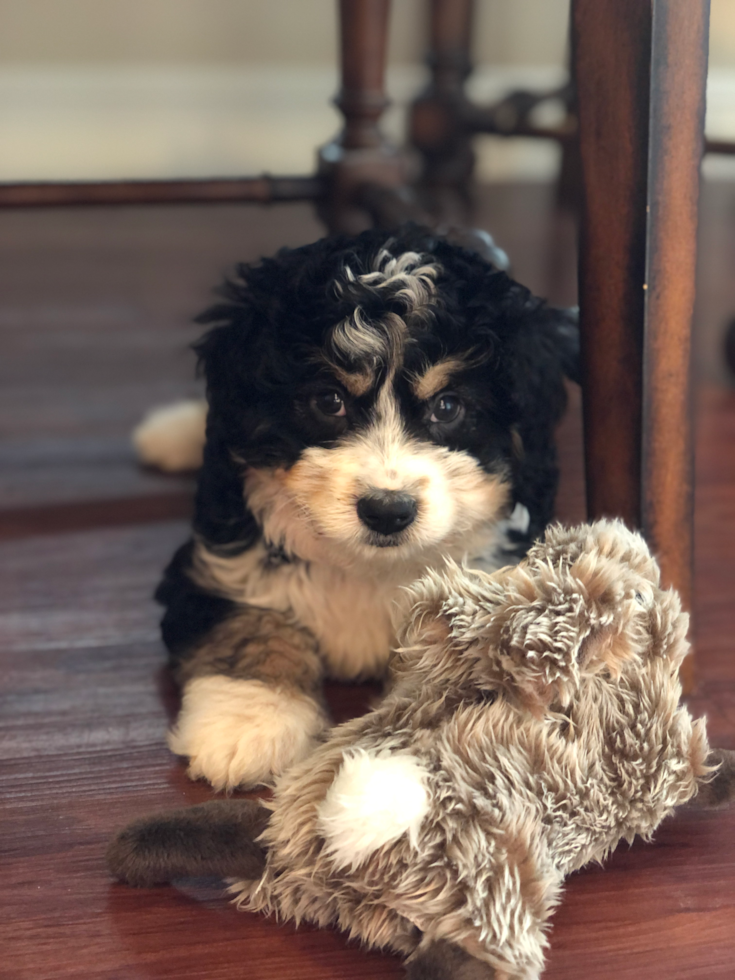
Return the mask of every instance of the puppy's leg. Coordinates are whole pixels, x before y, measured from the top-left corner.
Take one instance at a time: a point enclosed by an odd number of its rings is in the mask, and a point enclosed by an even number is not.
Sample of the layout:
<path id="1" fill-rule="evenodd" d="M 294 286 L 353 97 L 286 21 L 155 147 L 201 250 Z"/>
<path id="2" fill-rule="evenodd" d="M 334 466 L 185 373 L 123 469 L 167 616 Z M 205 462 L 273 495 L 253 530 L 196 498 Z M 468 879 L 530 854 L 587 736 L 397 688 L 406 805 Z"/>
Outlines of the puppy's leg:
<path id="1" fill-rule="evenodd" d="M 474 957 L 453 943 L 441 940 L 427 944 L 419 948 L 406 963 L 407 971 L 407 980 L 500 980 L 493 967 Z"/>
<path id="2" fill-rule="evenodd" d="M 701 783 L 697 795 L 691 800 L 691 805 L 702 808 L 712 808 L 728 804 L 735 799 L 735 750 L 712 749 L 707 759 L 707 765 L 719 767 L 713 778 L 706 782 Z"/>
<path id="3" fill-rule="evenodd" d="M 207 412 L 207 403 L 203 400 L 184 400 L 150 411 L 134 430 L 132 434 L 132 441 L 141 462 L 167 472 L 182 472 L 199 469 L 202 464 Z"/>
<path id="4" fill-rule="evenodd" d="M 106 858 L 108 867 L 113 876 L 134 886 L 149 887 L 178 878 L 213 875 L 251 880 L 259 878 L 265 865 L 265 852 L 255 841 L 268 823 L 269 811 L 255 800 L 216 800 L 204 804 L 143 819 L 132 823 L 117 835 L 109 845 Z"/>
<path id="5" fill-rule="evenodd" d="M 189 757 L 189 776 L 208 780 L 217 790 L 262 784 L 306 756 L 329 721 L 320 699 L 322 667 L 315 639 L 307 630 L 295 626 L 281 613 L 255 607 L 237 606 L 234 612 L 212 629 L 201 642 L 181 660 L 175 672 L 183 686 L 183 700 L 180 715 L 168 741 L 173 753 Z"/>

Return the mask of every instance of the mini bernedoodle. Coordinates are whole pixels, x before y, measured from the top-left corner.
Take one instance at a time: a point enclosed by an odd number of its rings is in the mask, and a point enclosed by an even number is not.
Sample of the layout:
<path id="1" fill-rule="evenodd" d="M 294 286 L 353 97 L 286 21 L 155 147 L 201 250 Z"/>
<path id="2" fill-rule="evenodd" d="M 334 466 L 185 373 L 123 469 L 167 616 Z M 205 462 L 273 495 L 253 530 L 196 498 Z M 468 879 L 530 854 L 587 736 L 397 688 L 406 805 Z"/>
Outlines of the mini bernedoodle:
<path id="1" fill-rule="evenodd" d="M 223 289 L 221 301 L 200 318 L 212 328 L 196 346 L 207 384 L 208 411 L 192 538 L 177 551 L 156 594 L 166 609 L 161 629 L 183 696 L 181 713 L 169 741 L 173 751 L 189 759 L 189 774 L 222 789 L 264 783 L 307 755 L 330 723 L 320 690 L 324 676 L 352 680 L 383 676 L 394 640 L 393 610 L 405 587 L 450 558 L 490 570 L 518 560 L 550 521 L 558 477 L 553 432 L 565 406 L 564 376 L 577 376 L 578 336 L 573 314 L 550 307 L 476 253 L 415 227 L 393 234 L 372 230 L 355 238 L 333 237 L 239 269 Z M 165 441 L 175 442 L 176 412 L 146 422 L 137 437 L 143 457 L 165 463 Z M 178 460 L 196 460 L 204 413 L 195 407 L 178 420 L 195 437 Z"/>

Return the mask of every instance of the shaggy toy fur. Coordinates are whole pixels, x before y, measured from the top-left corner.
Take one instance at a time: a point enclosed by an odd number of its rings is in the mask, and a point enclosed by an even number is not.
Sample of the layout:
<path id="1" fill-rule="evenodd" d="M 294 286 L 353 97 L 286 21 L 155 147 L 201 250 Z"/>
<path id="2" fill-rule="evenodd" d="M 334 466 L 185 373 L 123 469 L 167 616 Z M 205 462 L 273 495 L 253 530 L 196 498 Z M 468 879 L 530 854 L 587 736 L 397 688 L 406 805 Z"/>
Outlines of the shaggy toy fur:
<path id="1" fill-rule="evenodd" d="M 260 783 L 306 755 L 328 723 L 320 695 L 323 674 L 348 679 L 383 674 L 394 638 L 391 609 L 402 588 L 451 557 L 494 569 L 519 557 L 551 518 L 557 475 L 552 432 L 564 406 L 563 372 L 576 373 L 577 330 L 568 312 L 551 309 L 475 254 L 416 228 L 393 235 L 373 230 L 358 237 L 327 239 L 239 270 L 237 279 L 226 286 L 223 301 L 202 318 L 214 326 L 198 345 L 208 391 L 207 439 L 198 490 L 193 539 L 175 554 L 157 594 L 166 607 L 162 632 L 183 691 L 183 709 L 170 743 L 174 751 L 190 758 L 190 772 L 221 788 Z M 169 415 L 164 421 L 178 459 L 196 459 L 176 438 Z"/>
<path id="2" fill-rule="evenodd" d="M 393 667 L 393 687 L 378 709 L 337 728 L 306 762 L 296 766 L 277 782 L 269 824 L 258 840 L 267 851 L 264 873 L 233 885 L 239 904 L 294 920 L 337 926 L 368 944 L 409 953 L 409 975 L 414 978 L 486 978 L 531 980 L 541 973 L 549 917 L 559 900 L 564 876 L 590 861 L 601 860 L 623 839 L 649 838 L 663 818 L 702 790 L 707 804 L 733 796 L 733 753 L 709 753 L 703 720 L 694 722 L 680 702 L 678 670 L 687 650 L 687 619 L 674 592 L 660 589 L 658 569 L 641 537 L 613 521 L 566 530 L 554 526 L 521 564 L 490 575 L 450 564 L 414 585 L 411 611 Z M 170 845 L 172 874 L 181 871 L 180 813 L 136 826 L 112 844 L 108 860 L 114 874 L 135 884 L 142 879 L 141 864 L 165 869 Z M 192 868 L 201 868 L 201 842 L 193 837 Z M 215 801 L 209 809 L 214 834 L 223 804 Z M 161 846 L 152 855 L 147 841 L 154 834 Z M 241 801 L 248 813 L 258 804 Z"/>

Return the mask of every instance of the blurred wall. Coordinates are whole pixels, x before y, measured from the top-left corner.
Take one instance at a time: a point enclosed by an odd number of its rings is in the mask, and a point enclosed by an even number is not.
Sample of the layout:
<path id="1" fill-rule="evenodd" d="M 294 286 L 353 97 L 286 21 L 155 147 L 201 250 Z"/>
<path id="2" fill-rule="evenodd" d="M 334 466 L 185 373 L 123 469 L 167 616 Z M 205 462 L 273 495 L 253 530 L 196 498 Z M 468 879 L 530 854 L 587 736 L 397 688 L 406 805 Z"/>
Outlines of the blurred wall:
<path id="1" fill-rule="evenodd" d="M 336 0 L 124 0 L 4 0 L 0 6 L 0 64 L 46 64 L 141 63 L 205 65 L 252 64 L 273 62 L 332 63 L 336 48 Z M 497 63 L 555 64 L 564 54 L 568 0 L 478 0 L 477 59 Z M 421 59 L 426 2 L 419 0 L 393 0 L 390 59 L 400 64 Z"/>
<path id="2" fill-rule="evenodd" d="M 716 68 L 723 68 L 735 70 L 735 0 L 712 0 L 711 5 L 710 38 L 710 66 Z"/>
<path id="3" fill-rule="evenodd" d="M 97 63 L 228 64 L 280 62 L 325 63 L 333 60 L 336 42 L 335 17 L 336 0 L 2 0 L 0 7 L 0 64 L 92 64 Z M 569 0 L 477 0 L 476 58 L 480 63 L 545 65 L 557 64 L 564 54 Z M 423 43 L 424 0 L 393 0 L 390 59 L 402 63 L 420 60 Z M 712 0 L 711 65 L 735 67 L 735 0 Z"/>
<path id="4" fill-rule="evenodd" d="M 341 121 L 330 102 L 337 88 L 336 62 L 337 34 L 336 0 L 0 0 L 0 180 L 194 176 L 270 172 L 308 172 L 313 167 L 314 149 L 336 133 Z M 480 100 L 491 100 L 514 87 L 551 88 L 563 79 L 566 58 L 569 0 L 478 0 L 471 93 Z M 382 121 L 387 133 L 399 143 L 405 130 L 405 107 L 423 83 L 428 0 L 393 0 L 390 36 L 388 89 L 394 104 Z M 708 128 L 712 134 L 735 139 L 735 0 L 712 0 Z M 558 165 L 558 148 L 548 142 L 478 138 L 478 175 L 484 180 L 551 179 Z M 735 179 L 735 158 L 707 159 L 704 172 Z"/>

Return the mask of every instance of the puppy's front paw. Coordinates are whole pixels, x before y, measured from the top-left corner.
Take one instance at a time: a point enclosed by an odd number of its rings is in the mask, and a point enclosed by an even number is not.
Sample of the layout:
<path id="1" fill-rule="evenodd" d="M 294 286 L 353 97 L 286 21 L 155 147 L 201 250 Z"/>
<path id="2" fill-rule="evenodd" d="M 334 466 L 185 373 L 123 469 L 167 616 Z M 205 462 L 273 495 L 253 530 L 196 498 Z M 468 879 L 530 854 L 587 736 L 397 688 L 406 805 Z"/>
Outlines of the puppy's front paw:
<path id="1" fill-rule="evenodd" d="M 169 735 L 169 746 L 175 754 L 189 757 L 189 777 L 207 779 L 216 790 L 253 786 L 266 782 L 309 754 L 317 737 L 329 723 L 321 706 L 305 694 L 276 690 L 257 680 L 239 680 L 219 675 L 192 679 L 185 687 L 182 707 L 176 726 Z"/>

